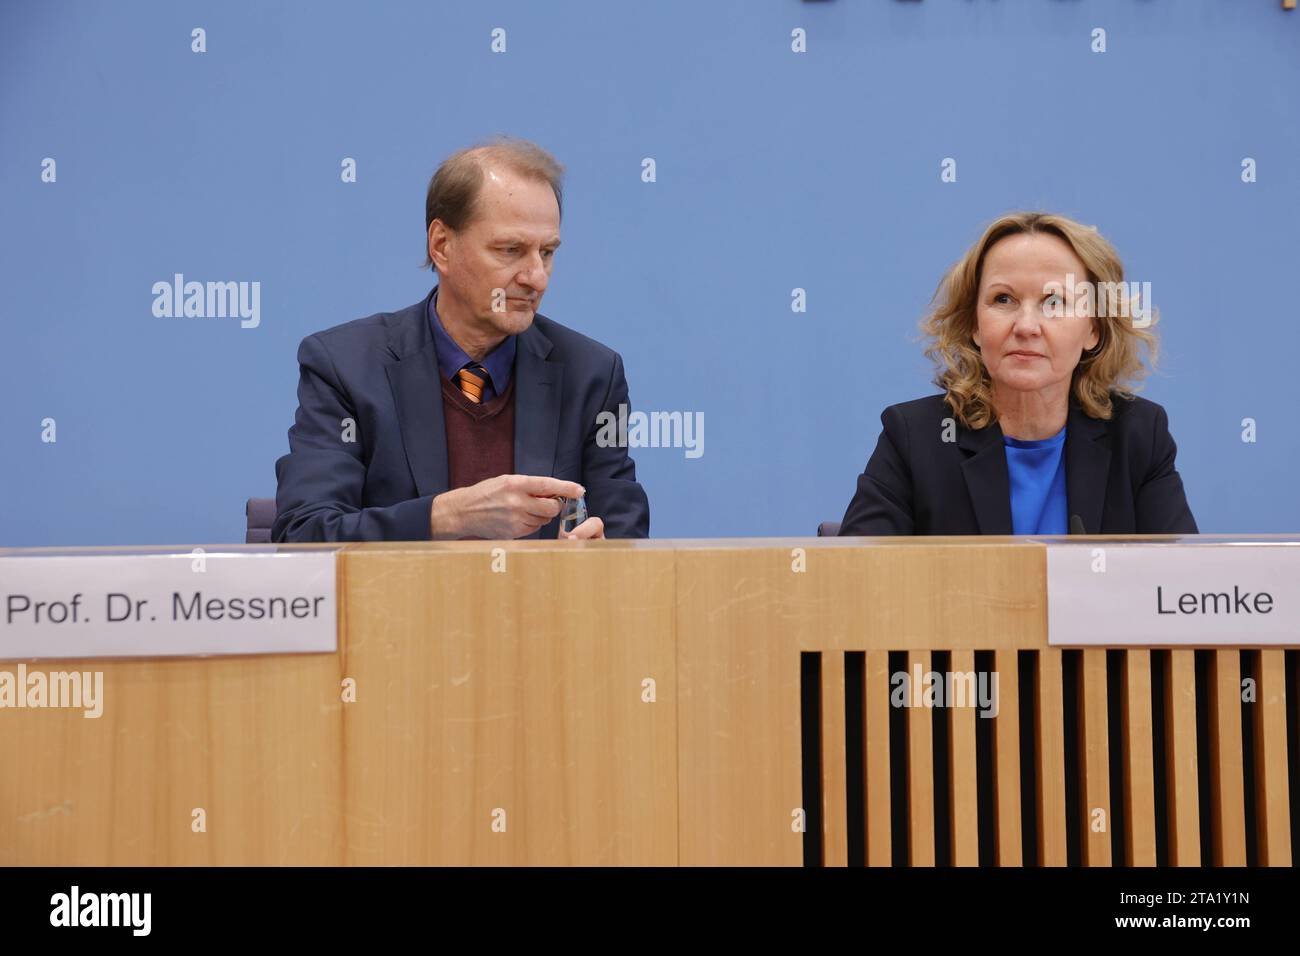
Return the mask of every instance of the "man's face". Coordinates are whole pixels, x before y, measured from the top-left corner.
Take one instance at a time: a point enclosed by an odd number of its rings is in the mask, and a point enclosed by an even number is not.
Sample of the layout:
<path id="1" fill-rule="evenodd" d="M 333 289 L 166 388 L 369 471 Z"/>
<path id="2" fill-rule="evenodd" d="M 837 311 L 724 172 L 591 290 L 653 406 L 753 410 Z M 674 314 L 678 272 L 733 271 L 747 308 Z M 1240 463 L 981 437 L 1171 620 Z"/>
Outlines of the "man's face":
<path id="1" fill-rule="evenodd" d="M 439 301 L 451 296 L 475 327 L 472 331 L 486 337 L 516 335 L 530 326 L 549 282 L 554 255 L 560 243 L 560 214 L 555 194 L 548 183 L 522 177 L 509 170 L 487 166 L 471 221 L 460 231 L 451 231 L 436 220 L 430 231 L 430 253 L 439 272 Z"/>

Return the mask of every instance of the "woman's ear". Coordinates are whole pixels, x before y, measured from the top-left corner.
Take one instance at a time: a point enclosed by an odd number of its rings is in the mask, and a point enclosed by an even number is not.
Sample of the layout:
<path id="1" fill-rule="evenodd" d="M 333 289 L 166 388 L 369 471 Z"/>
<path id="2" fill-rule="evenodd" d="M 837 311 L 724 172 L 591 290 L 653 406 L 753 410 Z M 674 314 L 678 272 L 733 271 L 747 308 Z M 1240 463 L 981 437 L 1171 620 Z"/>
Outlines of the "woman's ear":
<path id="1" fill-rule="evenodd" d="M 1092 318 L 1090 325 L 1090 333 L 1088 338 L 1085 342 L 1085 350 L 1090 351 L 1098 345 L 1100 340 L 1100 336 L 1097 323 L 1098 319 Z"/>

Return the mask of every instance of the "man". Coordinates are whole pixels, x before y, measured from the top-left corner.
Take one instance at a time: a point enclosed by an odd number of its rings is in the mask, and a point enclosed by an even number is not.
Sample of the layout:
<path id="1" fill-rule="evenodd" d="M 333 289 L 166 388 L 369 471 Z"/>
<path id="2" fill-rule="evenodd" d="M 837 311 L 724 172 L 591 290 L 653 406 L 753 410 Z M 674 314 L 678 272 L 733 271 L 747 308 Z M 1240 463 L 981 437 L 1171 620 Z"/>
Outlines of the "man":
<path id="1" fill-rule="evenodd" d="M 550 537 L 559 537 L 560 499 L 585 495 L 590 516 L 564 538 L 647 537 L 649 504 L 626 449 L 597 441 L 597 416 L 630 402 L 620 355 L 536 312 L 548 284 L 560 238 L 562 166 L 531 142 L 504 140 L 460 151 L 445 161 L 432 177 L 426 200 L 427 262 L 438 271 L 439 284 L 423 301 L 394 313 L 382 313 L 310 335 L 300 345 L 299 409 L 289 433 L 290 453 L 277 461 L 277 515 L 272 532 L 274 542 Z"/>

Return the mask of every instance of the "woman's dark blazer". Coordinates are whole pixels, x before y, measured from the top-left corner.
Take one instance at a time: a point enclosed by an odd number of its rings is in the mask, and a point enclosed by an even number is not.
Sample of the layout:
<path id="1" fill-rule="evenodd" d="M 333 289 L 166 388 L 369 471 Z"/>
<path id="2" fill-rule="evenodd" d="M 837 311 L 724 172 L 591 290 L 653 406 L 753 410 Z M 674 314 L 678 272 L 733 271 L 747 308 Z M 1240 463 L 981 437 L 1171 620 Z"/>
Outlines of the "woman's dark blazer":
<path id="1" fill-rule="evenodd" d="M 1001 428 L 997 423 L 975 431 L 958 425 L 942 394 L 888 407 L 881 416 L 884 429 L 843 518 L 839 535 L 1012 534 L 1008 468 Z M 1089 417 L 1072 397 L 1068 414 L 1065 447 L 1067 498 L 1070 529 L 1090 534 L 1159 533 L 1194 533 L 1198 531 L 1175 466 L 1176 448 L 1163 407 L 1149 400 L 1113 395 L 1113 416 L 1108 421 Z"/>

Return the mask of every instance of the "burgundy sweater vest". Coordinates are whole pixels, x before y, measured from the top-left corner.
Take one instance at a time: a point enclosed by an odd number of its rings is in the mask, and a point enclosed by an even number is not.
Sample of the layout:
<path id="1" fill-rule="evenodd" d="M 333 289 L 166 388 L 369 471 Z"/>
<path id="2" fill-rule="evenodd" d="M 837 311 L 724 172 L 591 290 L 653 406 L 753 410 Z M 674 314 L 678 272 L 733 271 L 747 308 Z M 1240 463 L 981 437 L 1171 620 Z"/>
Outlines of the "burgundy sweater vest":
<path id="1" fill-rule="evenodd" d="M 450 489 L 466 487 L 486 479 L 514 472 L 514 375 L 504 393 L 485 403 L 475 404 L 465 397 L 457 385 L 445 379 L 441 380 L 444 417 L 447 446 Z"/>

